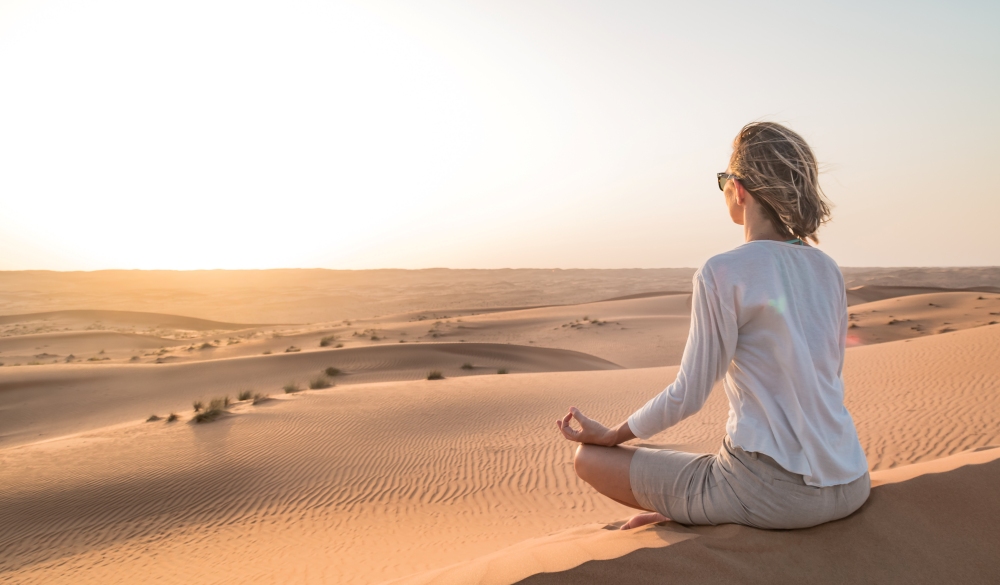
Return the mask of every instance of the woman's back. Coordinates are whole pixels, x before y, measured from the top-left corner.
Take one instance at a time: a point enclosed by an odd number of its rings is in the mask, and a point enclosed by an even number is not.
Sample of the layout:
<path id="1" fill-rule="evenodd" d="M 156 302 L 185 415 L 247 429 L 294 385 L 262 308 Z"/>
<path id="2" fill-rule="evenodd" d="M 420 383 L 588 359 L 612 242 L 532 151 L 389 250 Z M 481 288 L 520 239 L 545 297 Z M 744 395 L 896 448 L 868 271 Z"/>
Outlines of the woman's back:
<path id="1" fill-rule="evenodd" d="M 731 404 L 727 433 L 736 445 L 750 452 L 761 452 L 773 457 L 783 468 L 804 476 L 807 484 L 821 486 L 851 482 L 868 470 L 852 419 L 844 405 L 842 373 L 847 323 L 846 291 L 841 273 L 834 260 L 817 248 L 766 240 L 752 241 L 710 259 L 701 270 L 701 276 L 717 294 L 720 308 L 732 317 L 721 319 L 719 325 L 736 330 L 722 333 L 736 335 L 737 343 L 723 383 Z"/>

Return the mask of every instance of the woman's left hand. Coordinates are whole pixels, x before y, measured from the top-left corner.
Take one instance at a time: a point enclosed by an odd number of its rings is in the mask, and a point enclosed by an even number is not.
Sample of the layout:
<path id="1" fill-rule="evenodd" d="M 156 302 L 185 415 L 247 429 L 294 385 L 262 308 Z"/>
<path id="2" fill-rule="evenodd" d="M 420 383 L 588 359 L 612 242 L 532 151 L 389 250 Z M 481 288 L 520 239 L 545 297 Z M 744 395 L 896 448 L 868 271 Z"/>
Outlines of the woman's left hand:
<path id="1" fill-rule="evenodd" d="M 606 427 L 600 423 L 585 416 L 575 407 L 570 407 L 569 413 L 562 419 L 556 421 L 556 425 L 567 440 L 581 443 L 605 446 L 613 446 L 617 444 L 615 431 Z M 574 429 L 569 422 L 575 418 L 581 426 L 580 430 Z"/>

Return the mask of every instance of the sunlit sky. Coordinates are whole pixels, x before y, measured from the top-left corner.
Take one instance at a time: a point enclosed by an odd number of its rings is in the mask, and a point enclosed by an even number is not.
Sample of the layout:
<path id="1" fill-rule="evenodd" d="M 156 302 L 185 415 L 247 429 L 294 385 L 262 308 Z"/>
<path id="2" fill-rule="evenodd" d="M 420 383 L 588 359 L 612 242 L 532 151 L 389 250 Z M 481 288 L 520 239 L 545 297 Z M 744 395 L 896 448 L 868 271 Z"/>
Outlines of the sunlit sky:
<path id="1" fill-rule="evenodd" d="M 821 181 L 834 205 L 834 220 L 820 231 L 821 246 L 843 266 L 1000 265 L 1000 39 L 999 2 L 862 2 L 468 1 L 133 0 L 0 0 L 0 269 L 93 270 L 97 269 L 531 267 L 592 268 L 698 266 L 712 255 L 743 243 L 742 227 L 731 224 L 714 176 L 726 167 L 732 138 L 743 124 L 757 118 L 783 122 L 807 137 L 825 168 Z"/>

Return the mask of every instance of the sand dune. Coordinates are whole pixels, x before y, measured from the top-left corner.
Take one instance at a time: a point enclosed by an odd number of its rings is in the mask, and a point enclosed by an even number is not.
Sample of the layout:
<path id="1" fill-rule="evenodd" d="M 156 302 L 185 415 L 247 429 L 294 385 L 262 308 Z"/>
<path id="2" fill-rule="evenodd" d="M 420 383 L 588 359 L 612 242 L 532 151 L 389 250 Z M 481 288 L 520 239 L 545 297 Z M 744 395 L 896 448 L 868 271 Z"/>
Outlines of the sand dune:
<path id="1" fill-rule="evenodd" d="M 394 345 L 273 355 L 154 366 L 132 365 L 55 365 L 0 369 L 0 445 L 9 446 L 145 418 L 152 413 L 165 414 L 189 410 L 192 401 L 227 395 L 234 398 L 242 389 L 271 394 L 283 393 L 282 386 L 291 382 L 305 388 L 329 366 L 344 371 L 330 381 L 339 385 L 368 383 L 386 380 L 420 380 L 436 369 L 448 377 L 495 375 L 502 368 L 510 373 L 618 369 L 618 365 L 590 355 L 560 349 L 494 344 L 465 344 L 437 343 L 417 345 Z"/>
<path id="2" fill-rule="evenodd" d="M 654 290 L 689 290 L 694 268 L 664 269 L 580 270 L 523 269 L 515 270 L 336 270 L 306 269 L 276 270 L 120 271 L 70 272 L 24 271 L 0 273 L 0 314 L 77 309 L 102 309 L 164 312 L 226 322 L 269 323 L 317 323 L 464 306 L 471 310 L 587 302 Z"/>
<path id="3" fill-rule="evenodd" d="M 74 311 L 14 322 L 0 338 L 0 362 L 7 365 L 58 362 L 60 357 L 73 355 L 76 361 L 122 363 L 163 363 L 199 361 L 277 353 L 320 351 L 336 345 L 352 348 L 441 341 L 535 345 L 589 353 L 627 367 L 648 367 L 679 364 L 689 323 L 690 294 L 647 293 L 592 303 L 524 308 L 506 307 L 486 310 L 422 311 L 332 323 L 260 326 L 204 321 L 180 316 L 126 312 Z M 925 289 L 895 287 L 891 290 L 915 294 L 851 306 L 851 345 L 885 342 L 1000 322 L 1000 295 L 977 292 L 914 293 Z M 146 337 L 69 336 L 67 330 L 94 332 L 103 330 L 124 333 L 142 331 Z M 56 330 L 67 335 L 50 349 L 45 339 L 37 339 L 23 332 Z M 222 327 L 246 327 L 236 330 L 218 329 Z"/>
<path id="4" fill-rule="evenodd" d="M 589 353 L 629 368 L 679 364 L 689 323 L 690 294 L 657 295 L 640 295 L 633 299 L 521 309 L 509 308 L 484 311 L 424 311 L 334 323 L 287 326 L 259 326 L 233 331 L 215 329 L 200 331 L 159 328 L 148 331 L 159 336 L 135 337 L 137 343 L 129 345 L 125 336 L 102 346 L 100 337 L 72 336 L 65 330 L 71 323 L 65 320 L 60 323 L 61 338 L 58 349 L 41 347 L 46 343 L 29 335 L 0 336 L 0 363 L 25 365 L 32 362 L 51 363 L 55 358 L 35 359 L 35 355 L 42 352 L 64 356 L 73 355 L 76 361 L 110 363 L 154 363 L 200 361 L 290 352 L 324 351 L 336 346 L 350 348 L 375 347 L 401 343 L 454 342 L 494 343 L 543 346 Z M 75 329 L 93 333 L 96 326 L 128 332 L 140 329 L 138 321 L 93 321 L 88 318 L 74 320 Z M 187 318 L 162 315 L 158 323 L 185 324 Z M 40 348 L 35 351 L 9 353 L 7 348 Z"/>
<path id="5" fill-rule="evenodd" d="M 22 583 L 209 582 L 370 583 L 424 573 L 491 554 L 525 540 L 593 524 L 616 522 L 630 513 L 579 482 L 571 470 L 571 446 L 557 436 L 552 422 L 572 403 L 601 420 L 618 421 L 672 380 L 676 367 L 483 376 L 360 384 L 288 396 L 257 406 L 238 404 L 230 415 L 210 424 L 134 423 L 87 432 L 75 437 L 0 450 L 0 578 Z M 1000 325 L 849 349 L 846 368 L 848 400 L 872 469 L 896 468 L 1000 442 Z M 763 533 L 733 526 L 718 528 L 665 549 L 630 552 L 627 563 L 650 553 L 675 555 L 675 577 L 692 577 L 694 563 L 716 562 L 720 580 L 749 575 L 787 580 L 787 573 L 767 572 L 767 566 L 801 568 L 796 554 L 839 576 L 828 546 L 843 547 L 853 565 L 871 564 L 878 548 L 912 559 L 916 538 L 953 535 L 966 524 L 970 530 L 941 551 L 967 563 L 955 574 L 973 583 L 995 541 L 970 514 L 997 519 L 991 500 L 979 512 L 967 502 L 981 502 L 995 483 L 996 464 L 913 479 L 918 488 L 902 489 L 912 482 L 882 487 L 865 511 L 844 522 L 814 529 L 828 533 Z M 716 390 L 703 411 L 650 443 L 715 451 L 721 439 L 726 410 L 724 396 Z M 312 367 L 317 353 L 225 360 L 238 366 L 281 362 Z M 223 363 L 206 362 L 171 366 L 134 366 L 135 371 L 186 372 Z M 762 567 L 752 556 L 779 559 Z M 26 376 L 49 365 L 14 372 Z M 402 344 L 400 350 L 432 347 Z M 179 377 L 168 388 L 183 388 Z M 657 563 L 650 574 L 664 575 Z M 468 344 L 448 344 L 464 352 Z"/>
<path id="6" fill-rule="evenodd" d="M 0 317 L 0 326 L 5 326 L 3 333 L 8 334 L 18 329 L 36 333 L 55 331 L 65 328 L 72 329 L 110 329 L 127 328 L 166 329 L 200 331 L 219 330 L 236 330 L 254 327 L 258 325 L 221 322 L 169 314 L 128 311 L 102 310 L 64 310 L 50 312 L 4 315 Z"/>
<path id="7" fill-rule="evenodd" d="M 1000 294 L 985 294 L 978 292 L 937 292 L 892 298 L 855 305 L 849 308 L 849 322 L 848 343 L 853 345 L 878 343 L 918 337 L 1000 323 Z"/>
<path id="8" fill-rule="evenodd" d="M 992 286 L 986 286 L 958 288 L 927 286 L 897 286 L 862 285 L 854 287 L 849 287 L 847 291 L 848 306 L 879 301 L 887 299 L 916 295 L 956 292 L 974 292 L 994 294 L 1000 294 L 1000 287 Z"/>
<path id="9" fill-rule="evenodd" d="M 955 583 L 984 584 L 1000 582 L 1000 567 L 995 558 L 1000 546 L 1000 532 L 995 528 L 1000 509 L 1000 448 L 987 453 L 958 454 L 940 462 L 957 468 L 944 473 L 934 473 L 932 469 L 901 482 L 881 482 L 860 511 L 843 520 L 801 531 L 766 531 L 733 525 L 685 528 L 669 523 L 655 528 L 643 538 L 656 544 L 655 533 L 661 533 L 660 543 L 689 537 L 664 548 L 644 548 L 612 560 L 595 560 L 563 572 L 538 574 L 517 582 L 521 585 L 554 585 L 588 583 L 660 584 L 666 581 L 674 583 L 892 583 L 925 584 Z M 480 571 L 486 578 L 474 582 L 499 585 L 514 582 L 506 579 L 489 579 L 501 573 L 508 559 L 502 557 Z M 464 582 L 448 580 L 442 577 L 411 582 L 438 585 Z M 455 567 L 454 573 L 479 567 Z"/>
<path id="10" fill-rule="evenodd" d="M 72 355 L 82 360 L 86 354 L 93 357 L 154 349 L 177 345 L 176 340 L 146 335 L 108 331 L 72 331 L 61 333 L 53 333 L 0 337 L 0 361 L 10 364 L 19 363 L 29 363 L 33 361 L 64 362 Z"/>

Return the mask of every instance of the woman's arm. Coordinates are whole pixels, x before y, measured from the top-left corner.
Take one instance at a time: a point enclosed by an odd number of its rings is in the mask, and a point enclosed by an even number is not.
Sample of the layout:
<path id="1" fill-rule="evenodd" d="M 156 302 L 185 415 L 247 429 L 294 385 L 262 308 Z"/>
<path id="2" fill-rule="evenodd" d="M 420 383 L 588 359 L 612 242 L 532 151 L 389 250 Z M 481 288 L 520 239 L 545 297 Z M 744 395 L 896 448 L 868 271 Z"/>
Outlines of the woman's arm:
<path id="1" fill-rule="evenodd" d="M 575 407 L 570 407 L 569 413 L 562 419 L 555 422 L 565 438 L 569 440 L 582 443 L 612 447 L 636 437 L 629 426 L 627 421 L 623 422 L 613 429 L 608 428 L 584 415 Z M 575 429 L 570 425 L 570 421 L 575 418 L 581 426 L 580 430 Z"/>
<path id="2" fill-rule="evenodd" d="M 719 293 L 711 283 L 710 274 L 707 278 L 702 268 L 694 277 L 693 284 L 691 326 L 676 381 L 628 418 L 628 424 L 637 437 L 646 439 L 676 424 L 695 413 L 702 408 L 716 382 L 724 376 L 735 353 L 738 335 L 738 328 L 735 312 L 720 298 Z"/>

